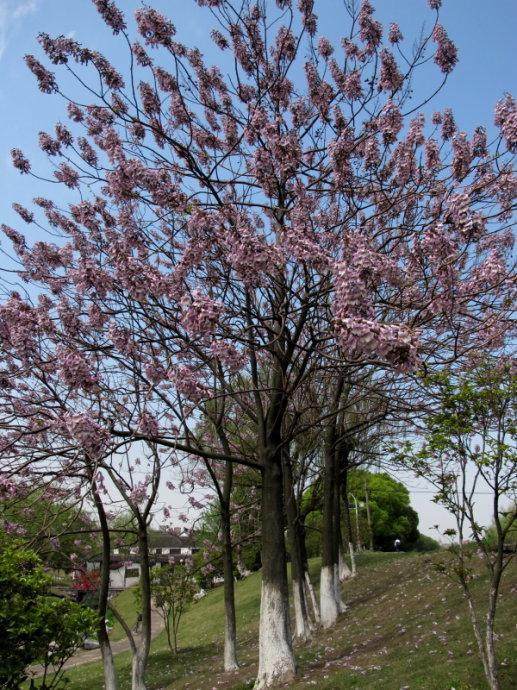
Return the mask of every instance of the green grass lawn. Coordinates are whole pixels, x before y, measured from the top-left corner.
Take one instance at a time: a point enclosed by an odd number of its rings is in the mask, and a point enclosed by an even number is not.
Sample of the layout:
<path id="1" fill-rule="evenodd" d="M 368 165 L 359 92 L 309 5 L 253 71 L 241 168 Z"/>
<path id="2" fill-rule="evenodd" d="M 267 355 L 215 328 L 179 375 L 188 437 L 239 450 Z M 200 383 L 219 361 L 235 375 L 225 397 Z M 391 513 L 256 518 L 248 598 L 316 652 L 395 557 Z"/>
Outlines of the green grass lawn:
<path id="1" fill-rule="evenodd" d="M 300 678 L 291 688 L 353 689 L 414 690 L 480 690 L 486 687 L 462 597 L 456 585 L 434 572 L 431 561 L 437 556 L 379 553 L 358 556 L 358 577 L 344 585 L 344 598 L 350 607 L 331 631 L 317 631 L 311 644 L 295 646 Z M 179 640 L 181 651 L 175 659 L 168 649 L 164 633 L 160 633 L 153 642 L 148 674 L 150 690 L 211 690 L 215 688 L 242 690 L 252 687 L 256 671 L 258 622 L 260 595 L 260 574 L 256 573 L 236 584 L 236 595 L 240 669 L 235 674 L 225 675 L 222 670 L 221 658 L 224 623 L 223 592 L 221 588 L 209 592 L 205 598 L 190 607 L 183 618 Z M 502 664 L 502 690 L 514 689 L 517 672 L 515 640 L 515 622 L 517 618 L 517 567 L 512 565 L 504 581 L 498 621 L 499 651 Z M 101 664 L 91 664 L 69 671 L 69 690 L 101 690 L 103 686 Z M 130 690 L 130 654 L 122 653 L 115 658 L 120 674 L 120 690 Z M 118 608 L 131 612 L 132 592 L 123 592 L 117 600 Z M 311 562 L 311 574 L 316 582 L 319 564 L 316 559 Z M 476 590 L 481 590 L 483 579 L 479 576 L 475 583 Z"/>
<path id="2" fill-rule="evenodd" d="M 135 602 L 135 588 L 133 587 L 123 591 L 113 598 L 113 603 L 117 610 L 128 624 L 131 629 L 134 627 L 137 617 Z M 122 627 L 118 621 L 109 613 L 109 620 L 112 621 L 113 628 L 110 634 L 110 639 L 114 641 L 120 640 L 126 636 Z"/>

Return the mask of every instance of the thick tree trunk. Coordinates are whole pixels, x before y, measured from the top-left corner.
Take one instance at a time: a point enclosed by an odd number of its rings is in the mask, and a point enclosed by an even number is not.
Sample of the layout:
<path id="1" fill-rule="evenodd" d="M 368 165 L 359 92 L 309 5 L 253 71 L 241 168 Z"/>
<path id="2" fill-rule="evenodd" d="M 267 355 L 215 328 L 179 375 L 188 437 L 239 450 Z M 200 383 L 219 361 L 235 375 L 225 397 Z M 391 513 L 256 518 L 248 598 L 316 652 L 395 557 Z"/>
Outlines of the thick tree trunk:
<path id="1" fill-rule="evenodd" d="M 335 567 L 336 563 L 335 550 L 334 496 L 334 473 L 335 451 L 333 438 L 329 438 L 326 443 L 324 472 L 323 493 L 322 549 L 322 564 L 320 578 L 320 601 L 321 623 L 324 628 L 331 627 L 335 622 L 339 614 L 339 608 L 336 596 L 335 575 Z"/>
<path id="2" fill-rule="evenodd" d="M 100 577 L 98 607 L 98 615 L 99 619 L 97 632 L 103 665 L 105 690 L 117 690 L 117 679 L 112 651 L 108 634 L 106 627 L 106 619 L 109 594 L 111 543 L 109 527 L 103 503 L 92 479 L 92 491 L 94 502 L 96 507 L 100 525 L 102 538 L 102 559 Z"/>
<path id="3" fill-rule="evenodd" d="M 356 568 L 354 546 L 354 537 L 351 520 L 350 509 L 348 499 L 348 465 L 345 461 L 341 466 L 340 470 L 341 474 L 341 493 L 343 501 L 345 529 L 346 533 L 345 538 L 348 542 L 351 566 L 351 576 L 355 578 L 356 572 Z"/>
<path id="4" fill-rule="evenodd" d="M 151 594 L 150 571 L 147 527 L 144 525 L 139 525 L 138 530 L 138 544 L 140 563 L 140 584 L 142 615 L 142 625 L 141 632 L 136 647 L 136 652 L 133 656 L 132 665 L 132 690 L 146 690 L 145 676 L 151 641 Z"/>
<path id="5" fill-rule="evenodd" d="M 235 602 L 234 589 L 233 557 L 232 551 L 231 528 L 229 506 L 224 504 L 221 511 L 221 525 L 224 539 L 223 562 L 224 588 L 225 616 L 224 664 L 224 671 L 233 671 L 237 669 L 238 665 L 236 649 L 237 644 Z"/>
<path id="6" fill-rule="evenodd" d="M 314 620 L 316 624 L 319 624 L 321 620 L 318 602 L 309 574 L 308 559 L 306 548 L 306 531 L 304 517 L 300 514 L 298 524 L 301 553 L 302 563 L 302 569 L 304 576 L 304 587 L 306 604 L 308 608 L 308 602 L 310 601 L 312 608 Z"/>
<path id="7" fill-rule="evenodd" d="M 333 539 L 334 579 L 335 595 L 338 612 L 342 613 L 346 610 L 346 606 L 342 600 L 341 583 L 339 572 L 339 561 L 340 549 L 342 541 L 341 518 L 340 472 L 339 460 L 342 459 L 340 452 L 341 444 L 338 444 L 335 454 L 333 469 L 333 530 Z"/>
<path id="8" fill-rule="evenodd" d="M 293 483 L 291 460 L 287 452 L 283 452 L 283 465 L 284 497 L 288 529 L 289 550 L 291 562 L 291 572 L 293 599 L 295 618 L 295 636 L 305 641 L 311 637 L 311 628 L 305 591 L 304 562 L 303 564 L 302 548 L 300 540 L 299 517 Z"/>
<path id="9" fill-rule="evenodd" d="M 146 690 L 145 678 L 146 660 L 140 649 L 138 649 L 132 660 L 132 690 Z"/>
<path id="10" fill-rule="evenodd" d="M 288 683 L 295 678 L 295 662 L 292 647 L 289 619 L 289 609 L 284 532 L 284 514 L 282 468 L 278 443 L 274 448 L 263 453 L 262 500 L 262 580 L 259 637 L 259 665 L 257 679 L 254 688 L 258 690 L 282 683 Z"/>

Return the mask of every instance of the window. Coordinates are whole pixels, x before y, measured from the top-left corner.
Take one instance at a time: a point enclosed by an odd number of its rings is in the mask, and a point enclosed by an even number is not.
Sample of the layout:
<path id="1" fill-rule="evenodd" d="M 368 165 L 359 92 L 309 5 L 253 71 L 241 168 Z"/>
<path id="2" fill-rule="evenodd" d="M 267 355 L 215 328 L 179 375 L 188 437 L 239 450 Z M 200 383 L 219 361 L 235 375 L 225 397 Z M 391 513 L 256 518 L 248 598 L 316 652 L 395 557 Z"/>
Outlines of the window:
<path id="1" fill-rule="evenodd" d="M 139 567 L 132 567 L 130 568 L 126 568 L 125 577 L 128 578 L 137 578 L 140 576 Z"/>
<path id="2" fill-rule="evenodd" d="M 161 555 L 162 553 L 162 548 L 156 548 L 155 547 L 154 552 L 156 555 Z"/>

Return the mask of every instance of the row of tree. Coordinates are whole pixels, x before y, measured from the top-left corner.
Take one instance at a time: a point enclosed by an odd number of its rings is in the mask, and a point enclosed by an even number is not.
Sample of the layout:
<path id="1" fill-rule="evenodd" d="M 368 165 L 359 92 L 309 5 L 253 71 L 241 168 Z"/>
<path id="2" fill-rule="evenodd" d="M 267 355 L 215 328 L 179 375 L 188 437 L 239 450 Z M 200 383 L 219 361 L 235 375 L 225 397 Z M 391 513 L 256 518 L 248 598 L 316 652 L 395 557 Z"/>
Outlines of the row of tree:
<path id="1" fill-rule="evenodd" d="M 292 679 L 296 672 L 289 616 L 286 537 L 292 565 L 296 635 L 307 638 L 315 621 L 330 628 L 343 608 L 340 587 L 343 565 L 342 510 L 350 526 L 348 471 L 371 457 L 383 457 L 385 444 L 434 409 L 440 400 L 421 377 L 445 370 L 453 380 L 464 367 L 475 368 L 486 355 L 503 355 L 511 313 L 510 226 L 513 192 L 511 157 L 517 146 L 515 101 L 508 95 L 497 104 L 493 135 L 480 126 L 470 136 L 458 130 L 451 110 L 435 113 L 427 124 L 421 112 L 457 63 L 456 49 L 439 20 L 440 0 L 429 0 L 434 25 L 409 47 L 394 23 L 385 33 L 369 2 L 343 2 L 343 25 L 349 28 L 339 47 L 319 35 L 315 0 L 196 0 L 214 19 L 213 37 L 219 65 L 208 65 L 200 50 L 179 41 L 173 23 L 152 7 L 137 8 L 133 24 L 111 0 L 92 1 L 128 56 L 122 71 L 103 55 L 70 37 L 39 35 L 39 43 L 54 72 L 33 55 L 25 58 L 43 93 L 63 96 L 69 120 L 38 136 L 60 190 L 52 198 L 36 197 L 33 208 L 13 205 L 29 232 L 3 226 L 12 254 L 8 269 L 21 283 L 0 304 L 2 471 L 3 491 L 14 494 L 53 484 L 95 507 L 102 547 L 98 634 L 108 690 L 118 687 L 106 625 L 110 555 L 114 537 L 109 515 L 121 504 L 131 512 L 141 563 L 142 634 L 133 638 L 133 690 L 143 690 L 151 636 L 151 592 L 148 533 L 163 488 L 178 482 L 196 510 L 215 492 L 219 508 L 226 606 L 225 669 L 237 667 L 233 564 L 243 546 L 232 529 L 235 482 L 248 475 L 254 491 L 244 514 L 257 513 L 261 545 L 262 582 L 257 690 Z M 307 574 L 306 523 L 310 486 L 322 502 L 319 606 Z M 433 58 L 439 75 L 428 91 L 414 86 L 420 69 Z M 17 147 L 12 160 L 22 175 L 46 178 Z"/>

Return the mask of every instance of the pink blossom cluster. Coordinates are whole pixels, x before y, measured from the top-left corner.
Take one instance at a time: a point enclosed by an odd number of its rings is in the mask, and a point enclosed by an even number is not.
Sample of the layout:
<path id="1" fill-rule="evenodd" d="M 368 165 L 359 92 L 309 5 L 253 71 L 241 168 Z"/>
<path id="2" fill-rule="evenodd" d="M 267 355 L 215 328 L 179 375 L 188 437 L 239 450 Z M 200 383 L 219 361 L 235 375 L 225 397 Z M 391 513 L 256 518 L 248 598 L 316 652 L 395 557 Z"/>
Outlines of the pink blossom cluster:
<path id="1" fill-rule="evenodd" d="M 386 91 L 391 93 L 397 91 L 402 85 L 404 81 L 404 77 L 401 72 L 400 72 L 393 54 L 387 49 L 383 49 L 381 52 L 381 66 L 379 82 L 378 86 L 380 90 Z"/>
<path id="2" fill-rule="evenodd" d="M 461 181 L 469 174 L 473 157 L 473 153 L 469 142 L 466 133 L 462 132 L 457 134 L 453 139 L 452 143 L 453 149 L 453 162 L 452 166 L 453 174 L 456 180 Z"/>
<path id="3" fill-rule="evenodd" d="M 391 99 L 388 99 L 381 112 L 378 118 L 378 126 L 380 131 L 382 132 L 384 143 L 388 144 L 395 142 L 397 137 L 403 126 L 403 118 L 399 108 Z"/>
<path id="4" fill-rule="evenodd" d="M 403 36 L 401 31 L 399 25 L 395 23 L 391 23 L 388 36 L 389 40 L 392 44 L 397 44 L 403 40 Z"/>
<path id="5" fill-rule="evenodd" d="M 367 54 L 373 54 L 380 43 L 382 36 L 382 25 L 378 21 L 373 19 L 374 10 L 369 0 L 363 0 L 359 14 L 358 19 L 360 30 L 360 38 L 366 45 L 366 50 Z"/>
<path id="6" fill-rule="evenodd" d="M 495 111 L 494 121 L 496 126 L 500 127 L 508 148 L 512 152 L 517 152 L 517 101 L 508 93 L 504 98 L 497 103 Z"/>
<path id="7" fill-rule="evenodd" d="M 92 0 L 97 10 L 101 15 L 108 26 L 112 28 L 115 35 L 126 29 L 126 25 L 123 14 L 117 7 L 113 0 Z"/>
<path id="8" fill-rule="evenodd" d="M 29 160 L 26 158 L 21 150 L 17 148 L 11 149 L 11 156 L 12 162 L 15 168 L 19 170 L 20 172 L 25 174 L 29 173 L 31 168 Z"/>
<path id="9" fill-rule="evenodd" d="M 73 390 L 78 389 L 89 391 L 95 388 L 98 383 L 98 377 L 93 373 L 91 362 L 83 353 L 76 350 L 60 347 L 56 352 L 56 360 L 59 374 L 63 382 Z"/>
<path id="10" fill-rule="evenodd" d="M 73 167 L 68 164 L 63 162 L 59 165 L 58 169 L 54 173 L 55 178 L 70 188 L 74 188 L 78 187 L 79 179 L 79 174 L 76 168 Z"/>
<path id="11" fill-rule="evenodd" d="M 155 9 L 148 7 L 136 10 L 135 15 L 138 29 L 140 34 L 145 40 L 147 44 L 155 47 L 160 45 L 165 46 L 170 46 L 172 39 L 176 32 L 174 25 Z"/>
<path id="12" fill-rule="evenodd" d="M 323 118 L 327 118 L 330 110 L 330 106 L 334 97 L 334 92 L 330 84 L 323 79 L 319 74 L 314 62 L 310 61 L 305 63 L 305 72 L 310 100 L 312 104 L 317 110 Z"/>
<path id="13" fill-rule="evenodd" d="M 245 353 L 241 352 L 230 342 L 223 340 L 213 340 L 210 346 L 210 352 L 223 366 L 227 368 L 230 373 L 234 373 L 243 368 L 247 360 L 247 357 Z"/>
<path id="14" fill-rule="evenodd" d="M 57 420 L 55 425 L 57 430 L 62 430 L 89 456 L 93 458 L 99 457 L 105 450 L 108 446 L 110 439 L 109 431 L 98 423 L 91 414 L 87 412 L 75 414 L 66 413 L 61 419 Z"/>
<path id="15" fill-rule="evenodd" d="M 34 220 L 34 214 L 22 205 L 18 203 L 13 203 L 12 206 L 13 210 L 27 223 L 31 224 Z"/>
<path id="16" fill-rule="evenodd" d="M 213 334 L 219 320 L 224 311 L 224 306 L 209 296 L 202 293 L 198 288 L 192 291 L 191 295 L 184 298 L 182 304 L 183 309 L 182 318 L 182 323 L 188 333 L 198 336 L 198 335 L 207 336 Z"/>
<path id="17" fill-rule="evenodd" d="M 149 476 L 143 480 L 137 483 L 132 489 L 129 495 L 129 500 L 133 505 L 138 506 L 142 504 L 147 499 L 150 479 Z"/>
<path id="18" fill-rule="evenodd" d="M 57 91 L 58 89 L 54 74 L 48 70 L 32 55 L 25 55 L 25 61 L 29 69 L 35 76 L 38 82 L 39 87 L 42 92 L 50 94 Z"/>
<path id="19" fill-rule="evenodd" d="M 374 356 L 384 359 L 397 369 L 404 371 L 413 368 L 416 364 L 418 356 L 418 339 L 414 331 L 403 325 L 393 324 L 385 324 L 370 320 L 357 317 L 338 319 L 336 323 L 339 340 L 344 352 L 352 356 Z"/>
<path id="20" fill-rule="evenodd" d="M 443 73 L 448 74 L 453 70 L 458 60 L 456 47 L 447 34 L 443 26 L 437 25 L 434 30 L 433 34 L 433 38 L 437 45 L 437 48 L 435 56 L 435 61 Z"/>
<path id="21" fill-rule="evenodd" d="M 173 382 L 178 392 L 185 396 L 189 400 L 193 402 L 198 402 L 209 397 L 209 391 L 202 382 L 200 373 L 190 366 L 184 365 L 179 365 L 172 370 L 168 375 L 169 380 Z"/>
<path id="22" fill-rule="evenodd" d="M 138 424 L 138 428 L 140 432 L 146 435 L 153 437 L 157 437 L 159 434 L 159 425 L 157 420 L 155 416 L 151 413 L 147 411 L 143 411 L 140 417 Z"/>

